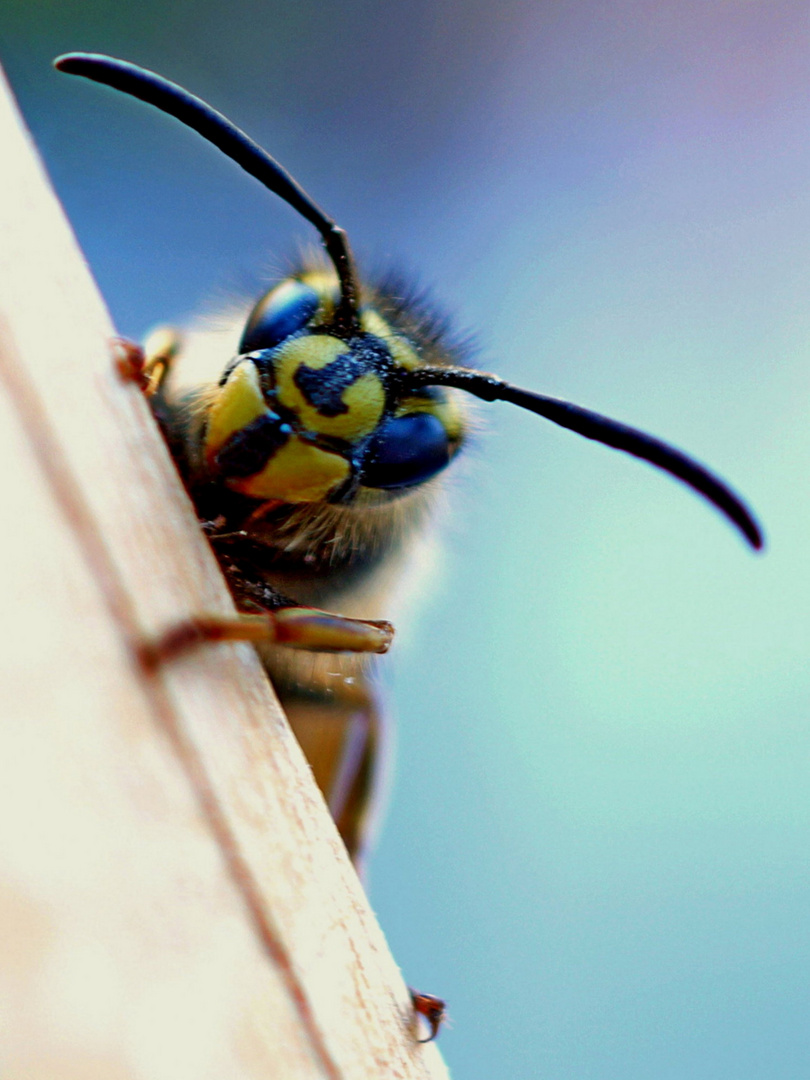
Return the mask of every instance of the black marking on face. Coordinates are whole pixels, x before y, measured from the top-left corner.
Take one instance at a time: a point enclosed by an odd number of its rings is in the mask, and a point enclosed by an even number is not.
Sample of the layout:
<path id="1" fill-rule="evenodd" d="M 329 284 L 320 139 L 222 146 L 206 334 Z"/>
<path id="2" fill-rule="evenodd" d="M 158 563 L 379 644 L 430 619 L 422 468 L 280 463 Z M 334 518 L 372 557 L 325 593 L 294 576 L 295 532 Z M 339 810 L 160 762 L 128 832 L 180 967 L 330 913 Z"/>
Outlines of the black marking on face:
<path id="1" fill-rule="evenodd" d="M 232 435 L 216 455 L 215 462 L 223 475 L 233 479 L 250 477 L 260 472 L 275 452 L 287 442 L 292 432 L 290 425 L 283 422 L 279 416 L 268 413 L 258 418 Z"/>
<path id="2" fill-rule="evenodd" d="M 295 373 L 293 381 L 306 400 L 325 417 L 334 417 L 346 414 L 349 408 L 342 400 L 342 393 L 368 371 L 368 367 L 363 358 L 352 353 L 339 356 L 322 369 L 314 369 L 302 364 Z"/>

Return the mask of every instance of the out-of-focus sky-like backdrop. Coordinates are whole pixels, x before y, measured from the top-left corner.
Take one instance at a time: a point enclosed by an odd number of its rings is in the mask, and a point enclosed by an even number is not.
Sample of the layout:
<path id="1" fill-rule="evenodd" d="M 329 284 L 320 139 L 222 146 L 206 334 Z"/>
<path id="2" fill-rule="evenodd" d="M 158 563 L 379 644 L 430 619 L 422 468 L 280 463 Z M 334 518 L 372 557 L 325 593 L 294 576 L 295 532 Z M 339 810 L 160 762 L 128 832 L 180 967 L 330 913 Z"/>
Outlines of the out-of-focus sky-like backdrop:
<path id="1" fill-rule="evenodd" d="M 0 10 L 1 57 L 121 333 L 136 337 L 158 320 L 183 320 L 217 295 L 260 286 L 311 233 L 305 223 L 194 136 L 140 104 L 50 71 L 51 57 L 72 48 L 108 52 L 157 69 L 211 101 L 272 151 L 348 231 L 360 258 L 412 268 L 481 344 L 480 363 L 513 381 L 600 410 L 681 444 L 734 482 L 762 516 L 770 542 L 764 558 L 751 555 L 715 512 L 653 470 L 503 405 L 482 408 L 486 429 L 455 485 L 440 570 L 388 661 L 399 738 L 389 812 L 370 871 L 371 898 L 409 983 L 449 999 L 453 1021 L 441 1046 L 457 1080 L 500 1077 L 557 1080 L 799 1080 L 810 1073 L 810 10 L 790 0 L 619 0 L 615 4 L 477 0 L 230 0 L 226 3 L 5 2 Z"/>

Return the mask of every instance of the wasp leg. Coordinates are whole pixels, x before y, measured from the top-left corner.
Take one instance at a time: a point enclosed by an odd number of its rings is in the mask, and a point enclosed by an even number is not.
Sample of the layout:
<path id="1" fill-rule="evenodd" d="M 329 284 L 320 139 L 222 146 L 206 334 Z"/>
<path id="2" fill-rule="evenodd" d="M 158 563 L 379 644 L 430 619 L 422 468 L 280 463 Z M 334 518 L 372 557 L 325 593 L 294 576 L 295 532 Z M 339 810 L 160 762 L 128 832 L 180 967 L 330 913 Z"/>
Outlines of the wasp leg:
<path id="1" fill-rule="evenodd" d="M 430 1034 L 427 1038 L 416 1040 L 422 1043 L 433 1041 L 438 1034 L 442 1024 L 447 1021 L 446 1003 L 442 999 L 432 995 L 421 993 L 409 987 L 415 1013 L 424 1017 L 430 1027 Z"/>
<path id="2" fill-rule="evenodd" d="M 307 607 L 292 606 L 258 614 L 243 614 L 235 616 L 205 615 L 183 621 L 155 638 L 142 643 L 139 650 L 141 662 L 151 668 L 197 644 L 208 642 L 237 641 L 263 642 L 316 652 L 385 653 L 390 646 L 394 632 L 391 624 L 383 621 L 357 620 Z"/>
<path id="3" fill-rule="evenodd" d="M 115 368 L 123 380 L 127 382 L 134 382 L 145 392 L 149 383 L 149 378 L 146 372 L 146 357 L 142 347 L 128 339 L 121 337 L 116 337 L 111 340 L 111 347 Z"/>
<path id="4" fill-rule="evenodd" d="M 274 684 L 293 731 L 307 759 L 350 856 L 359 871 L 368 844 L 375 800 L 379 787 L 380 772 L 384 765 L 382 716 L 374 691 L 362 673 L 344 677 L 334 677 L 323 671 L 312 686 L 291 685 L 282 678 L 274 677 Z"/>
<path id="5" fill-rule="evenodd" d="M 287 607 L 271 613 L 274 625 L 273 642 L 295 648 L 320 652 L 387 653 L 393 638 L 394 628 L 389 622 L 381 620 L 358 620 L 308 607 Z"/>
<path id="6" fill-rule="evenodd" d="M 125 338 L 119 337 L 113 339 L 112 346 L 114 363 L 121 377 L 127 381 L 135 382 L 147 397 L 153 397 L 159 393 L 173 361 L 179 352 L 182 342 L 180 334 L 171 327 L 160 327 L 148 336 L 143 347 Z"/>

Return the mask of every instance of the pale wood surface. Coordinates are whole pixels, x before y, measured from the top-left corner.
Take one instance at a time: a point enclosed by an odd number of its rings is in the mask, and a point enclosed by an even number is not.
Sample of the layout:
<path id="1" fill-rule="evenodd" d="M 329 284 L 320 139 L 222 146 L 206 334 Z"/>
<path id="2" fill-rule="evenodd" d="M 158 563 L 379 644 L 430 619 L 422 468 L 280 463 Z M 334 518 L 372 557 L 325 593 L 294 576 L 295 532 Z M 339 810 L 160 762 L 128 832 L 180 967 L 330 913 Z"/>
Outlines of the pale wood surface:
<path id="1" fill-rule="evenodd" d="M 195 611 L 231 611 L 230 599 L 140 392 L 119 380 L 110 364 L 108 315 L 9 98 L 0 94 L 0 439 L 3 528 L 0 534 L 0 606 L 4 622 L 0 663 L 0 1077 L 174 1080 L 214 1078 L 433 1078 L 447 1076 L 436 1047 L 416 1044 L 406 989 L 301 754 L 250 646 L 226 645 L 192 651 L 148 678 L 134 659 L 134 642 Z"/>

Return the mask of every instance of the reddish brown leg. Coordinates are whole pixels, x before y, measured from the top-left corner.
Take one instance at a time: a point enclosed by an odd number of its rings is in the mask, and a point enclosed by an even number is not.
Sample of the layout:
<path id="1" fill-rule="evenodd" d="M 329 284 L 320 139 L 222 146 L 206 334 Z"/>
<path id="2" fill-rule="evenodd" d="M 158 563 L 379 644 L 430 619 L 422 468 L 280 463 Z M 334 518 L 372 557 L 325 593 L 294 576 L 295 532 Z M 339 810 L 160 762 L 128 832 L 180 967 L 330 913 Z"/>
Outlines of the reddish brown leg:
<path id="1" fill-rule="evenodd" d="M 147 371 L 147 365 L 146 356 L 141 346 L 127 339 L 120 337 L 112 338 L 111 344 L 114 364 L 121 378 L 128 382 L 135 382 L 143 392 L 147 392 L 150 380 Z"/>
<path id="2" fill-rule="evenodd" d="M 416 1040 L 421 1043 L 429 1042 L 435 1039 L 439 1032 L 441 1025 L 447 1021 L 446 1003 L 441 998 L 416 991 L 411 988 L 410 992 L 415 1012 L 424 1017 L 430 1027 L 430 1034 L 427 1038 Z"/>
<path id="3" fill-rule="evenodd" d="M 195 645 L 206 642 L 235 641 L 270 642 L 294 648 L 320 652 L 361 652 L 384 653 L 390 647 L 394 630 L 389 622 L 352 619 L 311 608 L 295 606 L 255 615 L 250 613 L 234 616 L 200 616 L 178 624 L 157 637 L 142 644 L 139 651 L 141 660 L 146 666 L 152 668 Z"/>
<path id="4" fill-rule="evenodd" d="M 178 353 L 181 342 L 180 335 L 170 327 L 161 327 L 149 336 L 143 347 L 125 338 L 117 337 L 111 341 L 114 363 L 123 380 L 135 382 L 147 397 L 151 397 L 158 393 L 167 374 L 172 361 Z"/>

